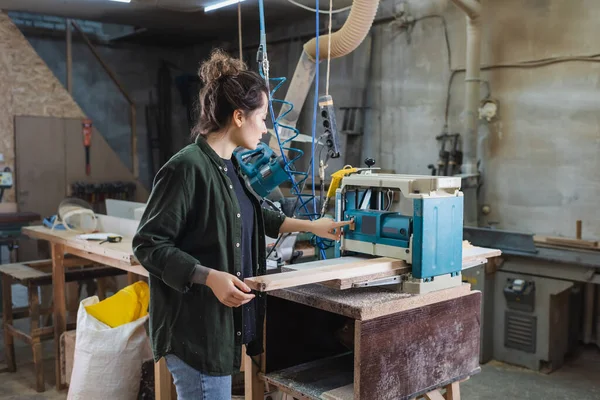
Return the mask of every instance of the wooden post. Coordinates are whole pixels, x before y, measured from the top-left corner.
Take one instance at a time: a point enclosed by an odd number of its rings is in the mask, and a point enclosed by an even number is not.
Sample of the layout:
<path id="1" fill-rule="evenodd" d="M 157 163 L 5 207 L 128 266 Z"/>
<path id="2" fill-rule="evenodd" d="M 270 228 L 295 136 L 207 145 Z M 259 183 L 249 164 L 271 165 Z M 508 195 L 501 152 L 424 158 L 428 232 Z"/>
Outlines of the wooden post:
<path id="1" fill-rule="evenodd" d="M 128 272 L 127 275 L 128 285 L 132 285 L 133 284 L 139 280 L 139 276 L 136 274 L 132 272 Z"/>
<path id="2" fill-rule="evenodd" d="M 11 372 L 15 372 L 16 370 L 14 340 L 6 326 L 13 323 L 12 294 L 11 287 L 12 279 L 9 275 L 2 274 L 1 278 L 2 282 L 3 294 L 2 300 L 3 306 L 3 310 L 4 336 L 4 345 L 6 362 L 7 366 L 6 371 Z"/>
<path id="3" fill-rule="evenodd" d="M 172 381 L 170 373 L 167 367 L 165 359 L 161 358 L 155 365 L 155 396 L 156 400 L 172 400 Z"/>
<path id="4" fill-rule="evenodd" d="M 72 41 L 71 20 L 66 18 L 66 71 L 67 77 L 66 75 L 67 89 L 70 95 L 72 93 Z"/>
<path id="5" fill-rule="evenodd" d="M 61 381 L 60 337 L 66 330 L 67 323 L 66 318 L 65 280 L 64 267 L 64 255 L 65 247 L 61 244 L 51 243 L 52 265 L 53 290 L 54 324 L 55 362 L 56 390 L 61 390 L 65 388 Z"/>
<path id="6" fill-rule="evenodd" d="M 44 392 L 45 388 L 43 362 L 41 336 L 39 332 L 36 334 L 40 325 L 40 308 L 38 292 L 38 286 L 30 283 L 28 286 L 28 297 L 29 301 L 31 342 L 35 372 L 36 374 L 36 392 Z"/>
<path id="7" fill-rule="evenodd" d="M 446 394 L 445 396 L 446 400 L 460 400 L 460 382 L 456 381 L 458 382 L 454 382 L 446 387 Z"/>
<path id="8" fill-rule="evenodd" d="M 244 379 L 245 385 L 245 400 L 264 400 L 265 384 L 264 380 L 259 377 L 259 374 L 265 372 L 266 362 L 266 314 L 263 326 L 263 340 L 264 350 L 260 357 L 259 361 L 254 360 L 253 358 L 247 355 L 245 350 L 243 356 Z"/>
<path id="9" fill-rule="evenodd" d="M 131 130 L 131 149 L 132 165 L 133 177 L 136 181 L 139 177 L 139 165 L 137 149 L 137 136 L 136 113 L 136 107 L 134 103 L 130 103 L 130 108 Z"/>

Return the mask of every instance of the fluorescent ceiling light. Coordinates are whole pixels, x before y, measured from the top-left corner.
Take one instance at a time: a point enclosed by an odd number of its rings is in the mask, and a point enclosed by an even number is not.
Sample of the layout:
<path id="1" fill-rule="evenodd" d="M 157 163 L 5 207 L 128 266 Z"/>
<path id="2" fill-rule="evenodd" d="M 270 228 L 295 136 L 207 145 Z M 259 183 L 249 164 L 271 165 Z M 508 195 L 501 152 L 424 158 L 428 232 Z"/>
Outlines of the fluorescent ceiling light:
<path id="1" fill-rule="evenodd" d="M 125 3 L 129 3 L 132 1 L 130 0 L 111 0 L 109 1 L 120 2 Z"/>
<path id="2" fill-rule="evenodd" d="M 205 7 L 203 12 L 207 12 L 215 10 L 224 7 L 242 2 L 243 0 L 225 0 Z"/>

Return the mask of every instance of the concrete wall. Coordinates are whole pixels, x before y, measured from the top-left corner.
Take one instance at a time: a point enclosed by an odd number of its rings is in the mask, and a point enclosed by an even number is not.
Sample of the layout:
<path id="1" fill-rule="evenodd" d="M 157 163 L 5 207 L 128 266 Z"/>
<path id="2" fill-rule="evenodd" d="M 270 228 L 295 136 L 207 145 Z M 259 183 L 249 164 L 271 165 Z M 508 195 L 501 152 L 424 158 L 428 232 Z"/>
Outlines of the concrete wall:
<path id="1" fill-rule="evenodd" d="M 501 229 L 569 236 L 575 236 L 575 220 L 583 219 L 583 238 L 600 238 L 600 220 L 596 202 L 600 194 L 600 62 L 561 62 L 543 67 L 494 69 L 482 72 L 481 98 L 489 94 L 499 102 L 498 119 L 492 122 L 479 121 L 480 142 L 483 147 L 484 185 L 482 189 L 482 201 L 491 206 L 491 215 L 481 217 L 482 225 L 492 224 Z M 442 132 L 447 89 L 450 74 L 442 18 L 433 17 L 420 20 L 407 30 L 397 22 L 377 24 L 372 30 L 372 62 L 370 69 L 368 104 L 370 108 L 362 157 L 373 156 L 380 167 L 410 174 L 430 174 L 427 165 L 437 161 L 438 145 L 434 137 Z M 508 64 L 555 57 L 600 54 L 599 29 L 600 8 L 595 0 L 483 0 L 482 65 Z M 452 2 L 409 0 L 403 3 L 413 18 L 441 15 L 447 23 L 452 69 L 464 68 L 466 35 L 464 15 Z M 358 101 L 352 89 L 360 87 L 360 71 L 367 71 L 368 57 L 353 55 L 332 61 L 331 92 L 337 104 L 349 105 Z M 461 132 L 464 101 L 464 74 L 458 72 L 450 90 L 449 132 Z M 291 71 L 280 64 L 296 64 L 301 45 L 280 44 L 270 48 L 273 70 L 291 77 Z M 303 133 L 310 134 L 312 104 L 310 95 L 302 114 Z M 398 9 L 400 2 L 383 1 L 379 15 Z M 289 61 L 274 58 L 284 55 L 280 49 L 288 49 Z"/>

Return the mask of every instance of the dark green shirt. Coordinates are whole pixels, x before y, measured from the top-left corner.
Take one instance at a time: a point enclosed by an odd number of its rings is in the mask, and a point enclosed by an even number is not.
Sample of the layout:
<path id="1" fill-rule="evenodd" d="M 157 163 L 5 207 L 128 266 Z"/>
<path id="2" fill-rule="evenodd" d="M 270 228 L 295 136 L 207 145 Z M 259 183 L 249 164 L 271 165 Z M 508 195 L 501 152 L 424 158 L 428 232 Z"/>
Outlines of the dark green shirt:
<path id="1" fill-rule="evenodd" d="M 242 227 L 241 212 L 232 183 L 224 169 L 226 165 L 202 137 L 173 156 L 157 173 L 145 211 L 133 240 L 133 251 L 142 266 L 149 271 L 150 300 L 149 313 L 149 330 L 155 361 L 171 352 L 200 372 L 211 375 L 228 375 L 240 370 L 242 336 L 242 307 L 231 308 L 221 304 L 208 286 L 190 284 L 190 279 L 197 264 L 242 277 L 242 264 L 241 243 Z M 266 274 L 265 234 L 275 238 L 285 218 L 284 214 L 262 208 L 258 197 L 245 186 L 254 207 L 253 266 L 255 276 Z M 247 354 L 252 355 L 261 354 L 266 297 L 265 293 L 256 293 L 256 340 L 247 344 Z"/>

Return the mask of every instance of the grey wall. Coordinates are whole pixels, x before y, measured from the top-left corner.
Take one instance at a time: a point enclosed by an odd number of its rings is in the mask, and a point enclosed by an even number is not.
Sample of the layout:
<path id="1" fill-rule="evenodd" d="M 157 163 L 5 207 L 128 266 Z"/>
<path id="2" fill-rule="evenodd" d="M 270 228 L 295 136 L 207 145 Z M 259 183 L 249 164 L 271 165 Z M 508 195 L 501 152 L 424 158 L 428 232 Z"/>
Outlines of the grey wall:
<path id="1" fill-rule="evenodd" d="M 560 62 L 542 67 L 494 69 L 482 72 L 482 97 L 488 94 L 499 102 L 498 120 L 489 123 L 480 120 L 479 128 L 484 182 L 481 201 L 491 206 L 491 215 L 481 217 L 482 225 L 494 224 L 497 228 L 555 235 L 574 236 L 576 219 L 583 219 L 583 238 L 600 238 L 600 215 L 596 208 L 600 193 L 600 63 L 584 62 Z M 442 20 L 437 17 L 418 21 L 411 29 L 402 28 L 396 23 L 377 24 L 372 30 L 372 60 L 368 90 L 368 120 L 363 155 L 376 158 L 380 167 L 406 174 L 430 174 L 427 165 L 437 161 L 438 144 L 434 138 L 443 130 L 446 95 L 450 73 Z M 600 8 L 595 0 L 483 0 L 482 65 L 508 64 L 554 57 L 600 54 L 599 29 Z M 407 0 L 404 8 L 415 18 L 438 14 L 447 21 L 452 69 L 464 68 L 466 35 L 464 14 L 451 2 L 439 1 Z M 353 105 L 359 100 L 356 94 L 362 85 L 361 77 L 368 65 L 368 51 L 366 42 L 355 53 L 332 62 L 330 91 L 337 105 Z M 284 74 L 290 78 L 300 53 L 302 41 L 272 45 L 269 51 L 274 76 Z M 450 90 L 449 128 L 451 132 L 461 132 L 464 101 L 464 74 L 458 73 Z M 303 132 L 309 134 L 312 106 L 312 89 L 301 116 Z M 401 2 L 383 1 L 379 15 L 396 8 Z M 305 26 L 287 29 L 302 31 Z"/>

